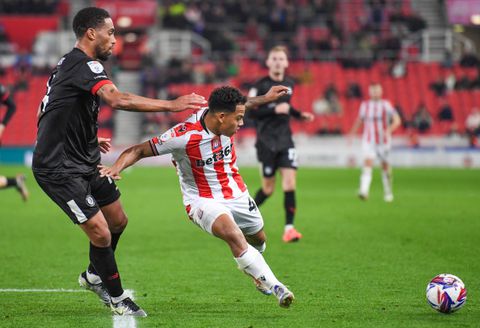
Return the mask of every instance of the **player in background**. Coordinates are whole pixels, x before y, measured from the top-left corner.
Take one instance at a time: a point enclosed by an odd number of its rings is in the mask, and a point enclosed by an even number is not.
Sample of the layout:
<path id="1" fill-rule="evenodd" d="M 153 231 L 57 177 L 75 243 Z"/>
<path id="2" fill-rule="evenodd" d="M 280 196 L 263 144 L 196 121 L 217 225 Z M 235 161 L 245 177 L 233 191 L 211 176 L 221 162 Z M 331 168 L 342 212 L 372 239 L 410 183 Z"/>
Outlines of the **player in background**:
<path id="1" fill-rule="evenodd" d="M 124 291 L 115 259 L 115 251 L 121 235 L 127 224 L 128 220 L 119 199 L 120 193 L 113 180 L 99 176 L 100 150 L 108 151 L 110 145 L 108 140 L 98 140 L 97 135 L 97 121 L 100 99 L 114 109 L 143 112 L 181 111 L 189 108 L 200 109 L 199 104 L 205 103 L 204 97 L 193 94 L 180 97 L 172 101 L 167 101 L 147 98 L 119 91 L 107 75 L 100 61 L 107 61 L 115 44 L 115 28 L 108 12 L 100 8 L 90 7 L 78 11 L 73 20 L 73 28 L 77 41 L 72 51 L 62 57 L 53 71 L 47 83 L 47 91 L 39 109 L 37 141 L 33 157 L 32 169 L 37 182 L 47 195 L 67 214 L 70 219 L 82 229 L 90 241 L 89 252 L 90 264 L 87 270 L 79 275 L 79 282 L 81 286 L 96 293 L 104 304 L 110 307 L 115 314 L 122 315 L 147 316 L 145 311 L 132 301 Z"/>
<path id="2" fill-rule="evenodd" d="M 0 84 L 0 103 L 6 106 L 7 108 L 6 112 L 0 124 L 0 145 L 2 138 L 3 134 L 7 125 L 16 111 L 16 106 L 10 93 L 4 85 Z M 20 194 L 23 200 L 26 201 L 29 195 L 28 190 L 26 186 L 25 180 L 25 176 L 23 174 L 19 174 L 14 177 L 0 176 L 0 189 L 5 189 L 11 187 L 15 187 Z"/>
<path id="3" fill-rule="evenodd" d="M 236 154 L 233 142 L 233 136 L 242 125 L 246 108 L 251 108 L 254 102 L 259 103 L 260 97 L 248 101 L 237 89 L 230 87 L 222 87 L 214 90 L 209 97 L 208 109 L 203 112 L 196 123 L 194 119 L 177 125 L 160 136 L 143 143 L 130 147 L 121 154 L 112 167 L 103 167 L 100 171 L 102 175 L 116 180 L 120 178 L 120 172 L 145 157 L 172 154 L 175 162 L 183 198 L 183 202 L 190 219 L 203 230 L 225 241 L 228 245 L 240 269 L 254 278 L 260 291 L 266 294 L 275 294 L 281 307 L 289 307 L 295 297 L 275 276 L 261 254 L 265 249 L 265 234 L 263 230 L 263 219 L 255 203 L 250 196 L 236 164 Z M 281 94 L 288 91 L 286 87 L 276 86 L 262 98 L 277 98 L 274 93 Z"/>
<path id="4" fill-rule="evenodd" d="M 252 97 L 265 94 L 272 86 L 283 85 L 290 88 L 290 92 L 273 102 L 261 106 L 249 112 L 256 124 L 257 137 L 256 141 L 257 157 L 261 165 L 261 188 L 256 192 L 255 201 L 258 206 L 262 205 L 265 201 L 275 191 L 275 175 L 278 168 L 280 172 L 284 195 L 285 225 L 283 237 L 283 242 L 292 242 L 297 241 L 303 236 L 294 228 L 294 220 L 296 209 L 296 199 L 295 195 L 296 185 L 297 155 L 293 141 L 290 126 L 290 117 L 308 121 L 313 121 L 313 113 L 302 112 L 294 108 L 290 103 L 291 98 L 294 91 L 294 81 L 285 75 L 288 64 L 287 49 L 282 46 L 276 46 L 270 50 L 266 63 L 269 70 L 268 75 L 256 82 L 250 90 L 248 96 Z"/>
<path id="5" fill-rule="evenodd" d="M 358 195 L 362 200 L 367 200 L 372 179 L 372 171 L 375 158 L 377 158 L 381 161 L 382 171 L 382 177 L 384 192 L 384 201 L 389 202 L 393 202 L 392 177 L 391 167 L 389 163 L 389 154 L 391 146 L 391 141 L 392 133 L 401 125 L 401 120 L 399 115 L 388 100 L 382 99 L 382 86 L 378 83 L 374 83 L 369 86 L 369 93 L 370 99 L 362 102 L 360 106 L 358 117 L 350 131 L 350 140 L 363 122 L 362 148 L 363 156 L 363 166 L 360 181 L 360 187 Z"/>

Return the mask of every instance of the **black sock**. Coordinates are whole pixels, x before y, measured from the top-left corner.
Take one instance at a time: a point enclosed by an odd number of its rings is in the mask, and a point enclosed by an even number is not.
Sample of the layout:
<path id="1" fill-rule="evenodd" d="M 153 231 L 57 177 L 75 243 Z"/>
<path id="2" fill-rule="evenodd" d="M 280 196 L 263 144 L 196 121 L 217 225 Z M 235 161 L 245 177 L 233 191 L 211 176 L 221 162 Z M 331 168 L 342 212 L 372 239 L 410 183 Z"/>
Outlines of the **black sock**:
<path id="1" fill-rule="evenodd" d="M 115 252 L 118 242 L 123 231 L 122 231 L 118 233 L 111 233 L 111 247 L 113 251 L 114 252 Z M 99 275 L 98 274 L 91 262 L 88 267 L 88 271 L 91 273 Z"/>
<path id="2" fill-rule="evenodd" d="M 285 197 L 284 198 L 284 206 L 286 214 L 286 224 L 290 224 L 293 225 L 294 217 L 296 209 L 295 192 L 296 191 L 287 191 L 285 192 L 284 193 Z"/>
<path id="3" fill-rule="evenodd" d="M 123 294 L 123 290 L 115 259 L 114 253 L 111 247 L 97 247 L 90 243 L 90 261 L 93 265 L 101 279 L 105 287 L 109 293 L 111 297 L 117 297 Z"/>
<path id="4" fill-rule="evenodd" d="M 260 206 L 269 196 L 265 194 L 261 188 L 257 191 L 257 192 L 254 199 L 257 206 Z"/>
<path id="5" fill-rule="evenodd" d="M 16 178 L 7 178 L 7 183 L 5 187 L 5 188 L 17 186 L 17 183 Z"/>

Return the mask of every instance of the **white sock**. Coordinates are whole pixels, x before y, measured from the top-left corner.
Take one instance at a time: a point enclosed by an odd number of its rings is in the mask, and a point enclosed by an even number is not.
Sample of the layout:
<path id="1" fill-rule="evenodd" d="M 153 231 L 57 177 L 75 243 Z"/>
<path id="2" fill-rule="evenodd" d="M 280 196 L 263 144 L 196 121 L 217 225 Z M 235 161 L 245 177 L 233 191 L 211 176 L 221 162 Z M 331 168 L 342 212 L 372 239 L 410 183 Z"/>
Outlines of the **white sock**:
<path id="1" fill-rule="evenodd" d="M 123 300 L 129 296 L 125 293 L 125 291 L 119 296 L 115 297 L 111 297 L 112 302 L 116 304 L 117 303 L 121 302 Z"/>
<path id="2" fill-rule="evenodd" d="M 387 195 L 391 195 L 392 193 L 392 182 L 391 175 L 390 171 L 388 171 L 382 170 L 382 178 L 384 190 L 384 194 Z"/>
<path id="3" fill-rule="evenodd" d="M 89 283 L 96 285 L 101 283 L 102 282 L 100 277 L 97 275 L 93 273 L 89 272 L 89 271 L 87 268 L 86 273 L 87 279 Z"/>
<path id="4" fill-rule="evenodd" d="M 360 181 L 360 194 L 364 195 L 368 195 L 369 194 L 369 190 L 372 178 L 372 168 L 370 167 L 363 167 L 361 176 Z"/>
<path id="5" fill-rule="evenodd" d="M 265 243 L 261 243 L 263 244 L 259 246 L 255 245 L 252 245 L 253 247 L 259 251 L 259 253 L 263 254 L 266 248 L 266 243 L 264 242 Z"/>
<path id="6" fill-rule="evenodd" d="M 251 276 L 256 279 L 260 280 L 266 287 L 270 289 L 275 285 L 279 285 L 280 283 L 271 270 L 261 254 L 253 247 L 250 245 L 248 245 L 248 249 L 239 257 L 234 259 L 238 265 L 239 269 L 243 271 Z"/>
<path id="7" fill-rule="evenodd" d="M 292 224 L 286 224 L 284 230 L 285 232 L 294 227 L 294 225 Z"/>

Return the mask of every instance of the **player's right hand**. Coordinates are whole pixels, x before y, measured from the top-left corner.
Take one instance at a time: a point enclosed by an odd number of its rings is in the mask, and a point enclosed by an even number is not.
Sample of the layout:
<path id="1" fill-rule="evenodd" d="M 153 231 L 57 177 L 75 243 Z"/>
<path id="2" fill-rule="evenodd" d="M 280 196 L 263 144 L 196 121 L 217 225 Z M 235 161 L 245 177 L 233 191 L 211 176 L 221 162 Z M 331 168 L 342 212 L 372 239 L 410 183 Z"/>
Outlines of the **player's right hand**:
<path id="1" fill-rule="evenodd" d="M 268 101 L 269 102 L 274 101 L 281 97 L 290 93 L 291 93 L 291 89 L 288 87 L 280 85 L 276 85 L 278 86 L 272 86 L 264 96 Z"/>
<path id="2" fill-rule="evenodd" d="M 121 179 L 120 172 L 114 167 L 110 167 L 100 164 L 96 167 L 98 167 L 100 175 L 100 177 L 108 177 L 114 180 L 119 180 Z"/>
<path id="3" fill-rule="evenodd" d="M 207 103 L 206 99 L 202 96 L 198 95 L 194 93 L 192 93 L 188 95 L 181 96 L 171 101 L 171 106 L 170 111 L 173 112 L 178 112 L 183 111 L 189 109 L 198 110 L 205 106 Z"/>

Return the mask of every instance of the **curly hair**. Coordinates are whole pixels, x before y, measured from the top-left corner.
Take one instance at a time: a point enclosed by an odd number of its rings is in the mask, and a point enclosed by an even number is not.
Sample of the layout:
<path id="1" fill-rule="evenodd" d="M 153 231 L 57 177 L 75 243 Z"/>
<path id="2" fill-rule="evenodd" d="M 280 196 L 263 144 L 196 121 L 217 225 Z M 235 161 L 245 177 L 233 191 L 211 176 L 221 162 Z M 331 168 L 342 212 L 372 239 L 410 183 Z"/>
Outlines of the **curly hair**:
<path id="1" fill-rule="evenodd" d="M 109 13 L 105 10 L 101 8 L 93 7 L 88 7 L 80 10 L 74 17 L 72 27 L 77 39 L 81 38 L 89 28 L 96 28 L 104 24 L 106 18 L 110 18 Z"/>
<path id="2" fill-rule="evenodd" d="M 237 105 L 242 105 L 246 103 L 247 99 L 239 90 L 233 87 L 227 86 L 224 86 L 214 89 L 210 95 L 208 102 L 210 112 L 235 112 Z"/>

